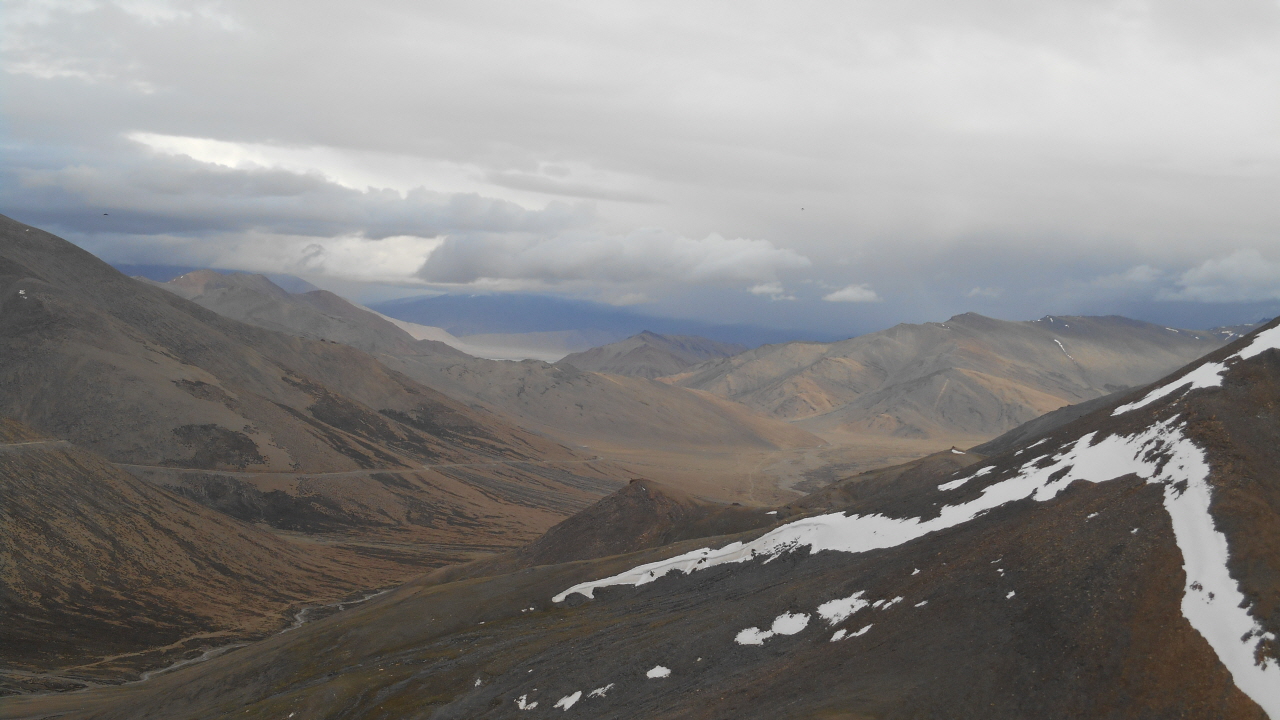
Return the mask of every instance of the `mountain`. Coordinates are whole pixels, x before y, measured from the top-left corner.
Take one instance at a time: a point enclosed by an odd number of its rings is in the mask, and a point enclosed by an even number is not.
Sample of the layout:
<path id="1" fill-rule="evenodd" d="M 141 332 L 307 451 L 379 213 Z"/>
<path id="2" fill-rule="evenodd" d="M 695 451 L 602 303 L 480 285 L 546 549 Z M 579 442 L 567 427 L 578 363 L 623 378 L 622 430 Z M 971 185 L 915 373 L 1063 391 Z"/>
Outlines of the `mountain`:
<path id="1" fill-rule="evenodd" d="M 346 332 L 370 349 L 424 345 L 368 312 L 368 324 L 352 325 L 339 316 L 351 306 L 324 291 L 292 296 L 257 276 L 187 275 L 180 285 L 194 296 L 232 305 L 248 317 L 288 319 L 312 334 L 278 332 L 232 320 L 170 292 L 127 277 L 63 239 L 0 217 L 0 414 L 98 455 L 176 493 L 280 530 L 316 532 L 366 556 L 395 559 L 409 572 L 521 544 L 615 488 L 625 473 L 517 426 L 493 412 L 468 406 L 389 368 L 361 349 L 315 337 Z M 254 302 L 236 305 L 247 297 L 237 289 L 255 287 Z M 460 355 L 448 347 L 429 343 L 433 353 Z"/>
<path id="2" fill-rule="evenodd" d="M 678 373 L 694 365 L 708 360 L 731 357 L 747 350 L 744 345 L 721 343 L 697 336 L 661 335 L 646 331 L 621 341 L 571 354 L 560 360 L 560 364 L 568 364 L 582 370 L 648 378 L 655 378 Z"/>
<path id="3" fill-rule="evenodd" d="M 353 346 L 369 353 L 388 352 L 413 352 L 418 341 L 391 321 L 355 306 L 333 293 L 318 289 L 300 293 L 289 293 L 263 275 L 243 273 L 226 274 L 207 269 L 190 272 L 166 282 L 153 284 L 220 314 L 256 326 L 306 338 L 326 340 Z M 447 345 L 440 343 L 429 346 L 433 351 L 451 354 Z"/>
<path id="4" fill-rule="evenodd" d="M 575 368 L 535 361 L 496 361 L 470 357 L 440 342 L 414 339 L 410 332 L 377 314 L 323 291 L 289 295 L 261 276 L 220 274 L 204 270 L 185 275 L 161 286 L 229 318 L 302 336 L 347 343 L 376 356 L 383 365 L 460 401 L 516 418 L 523 426 L 575 445 L 613 444 L 653 451 L 665 447 L 698 447 L 770 449 L 821 445 L 823 441 L 798 428 L 757 415 L 745 407 L 714 396 L 640 378 L 602 376 Z M 727 346 L 691 343 L 688 353 Z"/>
<path id="5" fill-rule="evenodd" d="M 661 334 L 696 335 L 722 342 L 754 347 L 764 343 L 804 339 L 830 339 L 793 331 L 740 325 L 716 325 L 690 320 L 649 316 L 630 309 L 599 303 L 526 293 L 503 293 L 486 295 L 447 295 L 407 298 L 375 304 L 371 308 L 390 317 L 429 326 L 440 327 L 459 337 L 483 334 L 570 331 L 589 333 L 599 343 L 621 340 L 647 329 Z"/>
<path id="6" fill-rule="evenodd" d="M 1279 320 L 1149 386 L 1116 399 L 1033 442 L 977 462 L 849 491 L 841 510 L 792 514 L 769 528 L 512 571 L 491 561 L 436 571 L 350 612 L 131 688 L 14 704 L 12 715 L 143 719 L 309 717 L 517 718 L 522 717 L 696 718 L 1143 717 L 1280 718 L 1280 416 L 1280 327 Z M 631 487 L 600 503 L 643 503 Z M 581 526 L 584 547 L 599 535 L 597 522 Z M 619 531 L 646 534 L 649 523 Z"/>
<path id="7" fill-rule="evenodd" d="M 628 485 L 550 529 L 540 538 L 515 554 L 522 567 L 556 564 L 622 554 L 665 545 L 684 540 L 737 533 L 776 524 L 777 512 L 707 501 L 675 488 L 644 479 L 633 479 Z"/>
<path id="8" fill-rule="evenodd" d="M 397 566 L 334 547 L 299 548 L 264 531 L 163 491 L 66 442 L 41 435 L 10 420 L 0 419 L 0 614 L 0 695 L 43 689 L 83 687 L 95 681 L 119 681 L 206 647 L 254 640 L 285 627 L 299 605 L 337 601 L 356 590 L 391 584 L 404 575 Z"/>
<path id="9" fill-rule="evenodd" d="M 1001 321 L 970 313 L 939 323 L 900 326 L 836 343 L 789 343 L 758 348 L 730 358 L 707 362 L 666 380 L 740 402 L 773 417 L 795 422 L 817 434 L 868 433 L 907 437 L 987 439 L 1061 406 L 1089 400 L 1126 387 L 1144 384 L 1222 345 L 1212 333 L 1173 329 L 1118 317 L 1048 317 L 1029 322 Z"/>

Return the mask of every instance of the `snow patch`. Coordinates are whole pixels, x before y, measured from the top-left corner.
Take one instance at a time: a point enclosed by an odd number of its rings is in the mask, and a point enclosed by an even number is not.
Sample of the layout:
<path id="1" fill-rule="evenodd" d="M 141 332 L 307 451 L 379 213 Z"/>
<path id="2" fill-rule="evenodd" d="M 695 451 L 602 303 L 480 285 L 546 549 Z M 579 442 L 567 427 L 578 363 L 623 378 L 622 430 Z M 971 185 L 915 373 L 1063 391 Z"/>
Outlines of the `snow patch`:
<path id="1" fill-rule="evenodd" d="M 960 487 L 970 480 L 984 475 L 994 470 L 994 466 L 987 466 L 972 474 L 956 480 L 938 485 L 938 489 L 942 491 L 948 491 Z"/>
<path id="2" fill-rule="evenodd" d="M 914 607 L 918 608 L 923 607 L 928 604 L 928 600 L 924 600 L 919 603 L 915 604 Z"/>
<path id="3" fill-rule="evenodd" d="M 605 697 L 608 691 L 614 687 L 614 682 L 607 685 L 593 690 L 588 694 L 588 698 L 592 698 Z"/>
<path id="4" fill-rule="evenodd" d="M 838 624 L 862 609 L 869 606 L 869 602 L 862 599 L 866 591 L 859 591 L 848 597 L 830 601 L 819 606 L 817 610 L 818 615 L 832 625 Z"/>
<path id="5" fill-rule="evenodd" d="M 870 630 L 873 625 L 872 624 L 868 624 L 857 631 L 849 635 L 849 637 L 858 637 L 864 634 Z"/>
<path id="6" fill-rule="evenodd" d="M 583 692 L 579 690 L 570 695 L 563 697 L 555 703 L 554 708 L 563 708 L 563 710 L 567 711 L 581 699 Z"/>
<path id="7" fill-rule="evenodd" d="M 1015 591 L 1011 591 L 1006 595 L 1006 599 L 1009 599 L 1015 596 L 1016 592 Z"/>
<path id="8" fill-rule="evenodd" d="M 798 633 L 806 627 L 810 618 L 809 614 L 799 613 L 795 614 L 789 613 L 784 613 L 776 617 L 769 631 L 763 631 L 756 627 L 747 628 L 739 632 L 734 641 L 741 645 L 763 645 L 766 640 L 777 635 L 793 635 Z"/>
<path id="9" fill-rule="evenodd" d="M 848 631 L 844 629 L 838 629 L 832 636 L 829 641 L 834 642 L 838 641 L 844 638 Z"/>
<path id="10" fill-rule="evenodd" d="M 670 676 L 671 672 L 669 668 L 659 665 L 658 665 L 646 672 L 646 677 L 652 679 L 665 678 Z"/>
<path id="11" fill-rule="evenodd" d="M 954 454 L 965 455 L 966 453 L 955 448 L 952 448 L 950 452 Z"/>
<path id="12" fill-rule="evenodd" d="M 531 710 L 536 708 L 538 704 L 536 701 L 529 703 L 527 701 L 528 694 L 519 697 L 515 702 L 520 710 Z"/>

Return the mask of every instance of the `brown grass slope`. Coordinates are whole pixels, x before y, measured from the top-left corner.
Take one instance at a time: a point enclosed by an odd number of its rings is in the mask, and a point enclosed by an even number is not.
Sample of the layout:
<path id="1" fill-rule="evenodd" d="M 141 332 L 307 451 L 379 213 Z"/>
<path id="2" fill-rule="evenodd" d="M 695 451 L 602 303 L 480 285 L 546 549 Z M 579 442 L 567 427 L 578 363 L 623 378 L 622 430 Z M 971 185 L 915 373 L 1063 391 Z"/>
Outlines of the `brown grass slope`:
<path id="1" fill-rule="evenodd" d="M 58 673 L 77 678 L 114 680 L 130 676 L 135 670 L 167 664 L 174 656 L 195 648 L 260 637 L 287 624 L 286 610 L 301 603 L 337 600 L 355 590 L 380 586 L 403 576 L 395 565 L 324 547 L 303 550 L 260 530 L 157 488 L 68 443 L 42 436 L 10 420 L 0 420 L 0 616 L 0 694 L 42 687 L 42 682 L 22 673 Z"/>
<path id="2" fill-rule="evenodd" d="M 484 576 L 460 568 L 441 570 L 361 609 L 134 688 L 80 696 L 59 706 L 13 705 L 8 716 L 70 710 L 66 717 L 123 718 L 300 717 L 319 718 L 513 718 L 547 714 L 592 718 L 963 717 L 1006 718 L 1264 718 L 1263 711 L 1239 690 L 1211 647 L 1181 614 L 1186 578 L 1161 487 L 1131 475 L 1107 479 L 1101 470 L 1096 481 L 1077 481 L 1051 499 L 1010 502 L 964 523 L 896 546 L 860 553 L 794 552 L 601 591 L 556 605 L 549 598 L 572 585 L 703 546 L 728 543 L 743 536 L 683 542 L 624 555 Z M 1280 353 L 1274 349 L 1231 365 L 1221 387 L 1173 394 L 1145 408 L 1114 417 L 1110 413 L 1124 398 L 1052 431 L 1035 452 L 1053 454 L 1089 433 L 1129 435 L 1175 417 L 1209 461 L 1213 519 L 1230 544 L 1230 571 L 1265 631 L 1280 631 Z M 994 469 L 955 490 L 929 489 L 936 477 L 893 494 L 892 483 L 854 501 L 858 511 L 904 517 L 937 515 L 941 505 L 967 501 L 1024 467 L 1018 448 L 980 462 Z M 815 616 L 803 631 L 771 638 L 761 647 L 733 640 L 744 627 L 767 628 L 782 612 L 813 613 L 819 604 L 857 592 L 867 600 L 902 600 L 863 609 L 832 627 Z M 671 670 L 665 679 L 646 676 L 658 664 Z M 833 629 L 859 634 L 831 643 Z M 554 705 L 580 692 L 569 711 Z M 1239 343 L 1207 358 L 1220 361 Z M 1275 663 L 1274 643 L 1261 651 Z"/>
<path id="3" fill-rule="evenodd" d="M 1048 317 L 1034 322 L 1006 322 L 968 313 L 938 324 L 906 325 L 836 343 L 792 343 L 762 347 L 731 358 L 705 363 L 670 380 L 686 387 L 702 389 L 742 403 L 777 418 L 795 421 L 818 433 L 867 432 L 909 437 L 994 436 L 1054 409 L 1150 381 L 1222 345 L 1219 337 L 1207 332 L 1175 330 L 1118 317 Z"/>

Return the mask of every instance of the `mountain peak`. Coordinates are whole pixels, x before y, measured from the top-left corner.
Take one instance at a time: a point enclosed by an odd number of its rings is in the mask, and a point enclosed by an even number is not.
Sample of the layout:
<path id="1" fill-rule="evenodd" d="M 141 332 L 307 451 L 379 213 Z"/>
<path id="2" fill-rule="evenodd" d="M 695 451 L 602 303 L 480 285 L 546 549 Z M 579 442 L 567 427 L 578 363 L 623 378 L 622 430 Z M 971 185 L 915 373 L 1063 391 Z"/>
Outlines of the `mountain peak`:
<path id="1" fill-rule="evenodd" d="M 745 346 L 719 342 L 696 336 L 682 335 L 662 335 L 646 330 L 638 334 L 617 342 L 567 356 L 559 362 L 587 371 L 652 378 L 674 375 L 705 361 L 729 357 L 745 351 Z"/>

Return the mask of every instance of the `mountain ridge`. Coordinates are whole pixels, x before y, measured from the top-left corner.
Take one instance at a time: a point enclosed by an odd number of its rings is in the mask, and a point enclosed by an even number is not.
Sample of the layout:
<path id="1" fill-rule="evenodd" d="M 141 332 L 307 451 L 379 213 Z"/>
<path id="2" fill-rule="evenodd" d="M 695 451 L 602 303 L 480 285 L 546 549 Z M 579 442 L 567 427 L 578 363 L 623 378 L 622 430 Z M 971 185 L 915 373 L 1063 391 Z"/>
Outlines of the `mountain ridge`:
<path id="1" fill-rule="evenodd" d="M 582 370 L 655 379 L 680 372 L 699 363 L 715 358 L 725 358 L 747 351 L 747 346 L 734 343 L 722 343 L 692 335 L 662 335 L 646 330 L 638 334 L 617 342 L 564 356 L 558 363 L 571 365 Z"/>
<path id="2" fill-rule="evenodd" d="M 1001 321 L 966 312 L 945 322 L 905 325 L 835 343 L 792 343 L 761 347 L 727 359 L 709 361 L 663 381 L 704 390 L 741 402 L 770 416 L 791 421 L 817 433 L 866 432 L 908 437 L 994 436 L 1052 410 L 1150 380 L 1221 345 L 1221 338 L 1209 332 L 1176 330 L 1119 317 L 1084 318 L 1051 316 L 1030 322 Z"/>

